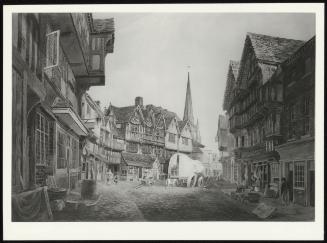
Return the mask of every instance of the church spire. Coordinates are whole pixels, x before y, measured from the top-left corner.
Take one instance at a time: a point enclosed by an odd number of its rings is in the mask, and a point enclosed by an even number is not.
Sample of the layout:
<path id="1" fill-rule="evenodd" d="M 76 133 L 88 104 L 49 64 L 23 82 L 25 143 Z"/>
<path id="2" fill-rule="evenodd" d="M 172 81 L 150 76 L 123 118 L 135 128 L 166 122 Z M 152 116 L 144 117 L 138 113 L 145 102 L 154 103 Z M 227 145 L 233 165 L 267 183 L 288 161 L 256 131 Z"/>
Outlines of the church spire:
<path id="1" fill-rule="evenodd" d="M 193 110 L 192 103 L 191 93 L 190 82 L 190 78 L 189 73 L 188 71 L 188 76 L 187 87 L 185 103 L 184 113 L 183 120 L 186 121 L 188 120 L 193 126 L 194 124 Z"/>

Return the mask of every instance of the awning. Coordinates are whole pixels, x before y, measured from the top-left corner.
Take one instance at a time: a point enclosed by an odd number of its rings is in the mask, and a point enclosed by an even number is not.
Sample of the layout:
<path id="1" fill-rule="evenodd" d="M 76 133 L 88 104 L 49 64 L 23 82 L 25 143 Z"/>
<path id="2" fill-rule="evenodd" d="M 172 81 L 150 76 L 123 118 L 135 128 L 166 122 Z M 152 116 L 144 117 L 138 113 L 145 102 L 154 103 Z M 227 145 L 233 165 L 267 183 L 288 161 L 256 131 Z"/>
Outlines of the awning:
<path id="1" fill-rule="evenodd" d="M 70 107 L 53 107 L 52 110 L 53 113 L 63 122 L 77 134 L 80 136 L 84 136 L 88 135 L 88 131 L 87 129 L 81 120 L 76 114 Z"/>
<path id="2" fill-rule="evenodd" d="M 275 148 L 278 152 L 280 156 L 280 160 L 283 161 L 305 160 L 313 160 L 314 158 L 314 151 L 315 153 L 314 146 L 315 139 L 311 137 L 311 138 L 302 139 L 286 143 Z"/>
<path id="3" fill-rule="evenodd" d="M 147 168 L 151 168 L 156 158 L 154 156 L 141 154 L 131 153 L 123 152 L 122 155 L 123 161 L 128 165 L 134 166 Z"/>

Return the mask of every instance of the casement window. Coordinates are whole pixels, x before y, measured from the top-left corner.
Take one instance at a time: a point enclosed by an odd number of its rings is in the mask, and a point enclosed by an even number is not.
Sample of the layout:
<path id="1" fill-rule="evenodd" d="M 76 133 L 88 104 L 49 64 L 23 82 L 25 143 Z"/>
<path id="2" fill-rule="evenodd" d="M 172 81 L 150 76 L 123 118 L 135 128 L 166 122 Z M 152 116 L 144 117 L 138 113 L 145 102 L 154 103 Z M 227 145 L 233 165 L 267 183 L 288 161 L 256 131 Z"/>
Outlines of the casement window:
<path id="1" fill-rule="evenodd" d="M 169 133 L 168 141 L 174 143 L 175 143 L 175 139 L 176 135 L 172 133 Z"/>
<path id="2" fill-rule="evenodd" d="M 122 169 L 121 171 L 121 175 L 124 176 L 128 175 L 127 174 L 127 170 L 126 169 Z"/>
<path id="3" fill-rule="evenodd" d="M 304 168 L 305 170 L 304 162 L 295 162 L 294 166 L 295 171 L 294 186 L 299 189 L 304 189 L 305 185 L 304 184 L 304 177 L 305 173 Z"/>
<path id="4" fill-rule="evenodd" d="M 66 151 L 66 134 L 60 131 L 58 131 L 57 134 L 57 167 L 58 169 L 62 169 L 67 168 Z"/>
<path id="5" fill-rule="evenodd" d="M 134 167 L 132 166 L 128 166 L 128 170 L 129 174 L 134 174 Z"/>
<path id="6" fill-rule="evenodd" d="M 142 145 L 141 149 L 143 154 L 151 154 L 152 152 L 152 147 L 149 145 Z"/>
<path id="7" fill-rule="evenodd" d="M 71 146 L 72 154 L 72 161 L 71 168 L 78 168 L 79 166 L 79 143 L 76 139 L 72 138 L 71 142 L 72 142 Z"/>
<path id="8" fill-rule="evenodd" d="M 47 119 L 45 115 L 44 115 L 39 112 L 36 113 L 35 128 L 35 156 L 36 164 L 41 165 L 50 165 L 50 156 L 52 155 L 53 149 L 53 123 L 49 120 Z"/>
<path id="9" fill-rule="evenodd" d="M 127 152 L 137 153 L 138 151 L 138 144 L 136 143 L 129 142 L 126 144 L 126 148 Z"/>
<path id="10" fill-rule="evenodd" d="M 59 58 L 60 42 L 59 44 L 60 38 L 60 30 L 58 30 L 47 34 L 46 37 L 46 68 L 51 68 L 59 65 Z"/>

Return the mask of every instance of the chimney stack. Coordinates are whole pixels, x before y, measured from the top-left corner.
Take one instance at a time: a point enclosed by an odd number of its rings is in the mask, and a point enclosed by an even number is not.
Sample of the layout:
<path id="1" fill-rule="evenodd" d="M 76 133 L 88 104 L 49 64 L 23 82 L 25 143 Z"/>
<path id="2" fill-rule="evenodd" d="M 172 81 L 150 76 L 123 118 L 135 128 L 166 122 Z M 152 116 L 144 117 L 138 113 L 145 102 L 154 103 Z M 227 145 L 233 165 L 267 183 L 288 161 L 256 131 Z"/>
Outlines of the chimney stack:
<path id="1" fill-rule="evenodd" d="M 143 98 L 139 96 L 135 98 L 135 106 L 139 106 L 138 105 L 142 107 L 143 107 Z"/>

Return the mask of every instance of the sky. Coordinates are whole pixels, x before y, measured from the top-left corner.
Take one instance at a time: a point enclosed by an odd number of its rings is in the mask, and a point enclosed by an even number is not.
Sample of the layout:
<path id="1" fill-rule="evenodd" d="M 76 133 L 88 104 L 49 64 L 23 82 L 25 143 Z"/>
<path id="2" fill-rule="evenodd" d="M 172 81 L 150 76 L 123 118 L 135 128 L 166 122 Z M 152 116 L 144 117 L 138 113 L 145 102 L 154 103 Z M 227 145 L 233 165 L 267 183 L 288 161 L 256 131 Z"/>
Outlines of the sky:
<path id="1" fill-rule="evenodd" d="M 308 40 L 315 35 L 315 14 L 283 13 L 268 14 L 250 13 L 122 13 L 99 13 L 93 14 L 93 18 L 109 18 L 114 17 L 115 25 L 115 34 L 114 53 L 107 55 L 105 64 L 106 86 L 92 87 L 88 91 L 94 100 L 100 100 L 102 108 L 108 107 L 110 102 L 117 107 L 133 105 L 136 96 L 142 96 L 144 105 L 149 104 L 160 106 L 175 112 L 182 120 L 184 109 L 187 80 L 187 72 L 190 72 L 191 89 L 193 106 L 194 118 L 199 120 L 202 142 L 207 148 L 217 152 L 218 148 L 215 138 L 218 126 L 218 115 L 224 113 L 222 107 L 229 60 L 240 60 L 247 31 L 248 32 L 301 40 Z"/>

